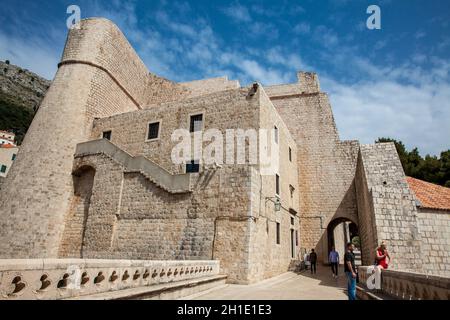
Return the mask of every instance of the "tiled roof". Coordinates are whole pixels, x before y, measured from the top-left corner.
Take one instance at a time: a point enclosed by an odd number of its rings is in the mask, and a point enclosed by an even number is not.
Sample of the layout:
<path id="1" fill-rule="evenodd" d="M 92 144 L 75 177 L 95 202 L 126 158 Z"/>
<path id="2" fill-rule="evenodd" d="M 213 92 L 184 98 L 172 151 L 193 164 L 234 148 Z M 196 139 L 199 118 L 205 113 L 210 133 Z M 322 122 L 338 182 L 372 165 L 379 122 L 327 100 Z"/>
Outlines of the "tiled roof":
<path id="1" fill-rule="evenodd" d="M 0 148 L 16 148 L 18 147 L 12 144 L 0 144 Z"/>
<path id="2" fill-rule="evenodd" d="M 417 199 L 420 203 L 420 207 L 425 208 L 435 209 L 442 210 L 450 210 L 450 188 L 448 188 L 424 181 L 410 177 L 406 178 L 410 188 L 414 193 Z"/>

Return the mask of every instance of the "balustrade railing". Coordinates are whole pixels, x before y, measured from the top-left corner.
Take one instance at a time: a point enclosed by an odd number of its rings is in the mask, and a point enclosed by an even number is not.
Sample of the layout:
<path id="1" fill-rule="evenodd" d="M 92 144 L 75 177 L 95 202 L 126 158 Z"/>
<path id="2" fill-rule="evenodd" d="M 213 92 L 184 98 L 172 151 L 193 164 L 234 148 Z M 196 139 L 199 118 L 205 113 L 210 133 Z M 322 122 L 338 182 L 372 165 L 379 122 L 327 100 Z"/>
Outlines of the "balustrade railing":
<path id="1" fill-rule="evenodd" d="M 219 261 L 163 261 L 141 260 L 107 260 L 85 259 L 8 259 L 0 260 L 0 300 L 11 299 L 60 299 L 137 287 L 149 286 L 172 282 L 201 278 L 219 274 Z"/>
<path id="2" fill-rule="evenodd" d="M 450 300 L 450 278 L 425 274 L 393 270 L 381 270 L 381 292 L 396 299 L 409 300 Z M 375 290 L 370 288 L 373 287 L 376 280 L 372 268 L 365 266 L 358 267 L 360 283 L 367 291 Z"/>

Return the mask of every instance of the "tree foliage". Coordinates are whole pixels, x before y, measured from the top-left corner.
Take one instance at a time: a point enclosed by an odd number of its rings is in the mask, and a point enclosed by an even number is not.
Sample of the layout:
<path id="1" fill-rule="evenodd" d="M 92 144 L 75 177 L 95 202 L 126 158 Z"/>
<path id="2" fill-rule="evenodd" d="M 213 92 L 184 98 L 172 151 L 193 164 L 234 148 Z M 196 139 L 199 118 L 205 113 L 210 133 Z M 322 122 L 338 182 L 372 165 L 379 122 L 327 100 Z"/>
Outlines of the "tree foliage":
<path id="1" fill-rule="evenodd" d="M 0 130 L 10 131 L 15 133 L 16 137 L 16 143 L 20 145 L 33 119 L 34 115 L 32 111 L 20 104 L 5 97 L 0 94 Z"/>
<path id="2" fill-rule="evenodd" d="M 423 158 L 420 154 L 418 148 L 408 151 L 402 142 L 391 138 L 379 138 L 375 143 L 393 142 L 395 145 L 404 170 L 406 175 L 409 176 L 426 181 L 444 186 L 450 187 L 450 149 L 446 151 L 441 152 L 440 157 L 427 155 Z"/>

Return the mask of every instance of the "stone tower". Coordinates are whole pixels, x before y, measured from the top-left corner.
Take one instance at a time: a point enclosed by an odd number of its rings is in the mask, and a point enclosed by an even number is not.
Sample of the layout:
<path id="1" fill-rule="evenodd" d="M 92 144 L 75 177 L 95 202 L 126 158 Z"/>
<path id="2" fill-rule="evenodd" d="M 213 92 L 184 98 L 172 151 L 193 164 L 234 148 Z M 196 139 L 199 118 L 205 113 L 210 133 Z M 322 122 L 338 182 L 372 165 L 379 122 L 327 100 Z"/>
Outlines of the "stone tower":
<path id="1" fill-rule="evenodd" d="M 76 144 L 90 139 L 93 119 L 140 109 L 142 105 L 153 102 L 160 97 L 170 101 L 170 96 L 182 91 L 173 83 L 150 74 L 145 66 L 119 29 L 107 19 L 87 19 L 80 22 L 80 29 L 70 30 L 57 74 L 34 119 L 23 142 L 15 164 L 4 183 L 0 197 L 0 258 L 57 258 L 63 230 L 65 218 L 73 191 L 72 166 Z M 154 90 L 156 85 L 161 89 Z"/>

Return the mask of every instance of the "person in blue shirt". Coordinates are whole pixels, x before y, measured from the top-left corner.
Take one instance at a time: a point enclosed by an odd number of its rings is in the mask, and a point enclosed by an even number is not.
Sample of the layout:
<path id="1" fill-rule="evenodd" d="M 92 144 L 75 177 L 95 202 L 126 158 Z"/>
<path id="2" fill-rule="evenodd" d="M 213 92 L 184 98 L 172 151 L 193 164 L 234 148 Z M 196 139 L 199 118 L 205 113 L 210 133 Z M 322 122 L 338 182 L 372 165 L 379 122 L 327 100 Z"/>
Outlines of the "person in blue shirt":
<path id="1" fill-rule="evenodd" d="M 332 249 L 329 254 L 329 260 L 331 264 L 332 273 L 334 278 L 337 278 L 338 276 L 339 258 L 339 253 L 336 251 L 334 246 L 332 246 Z"/>

